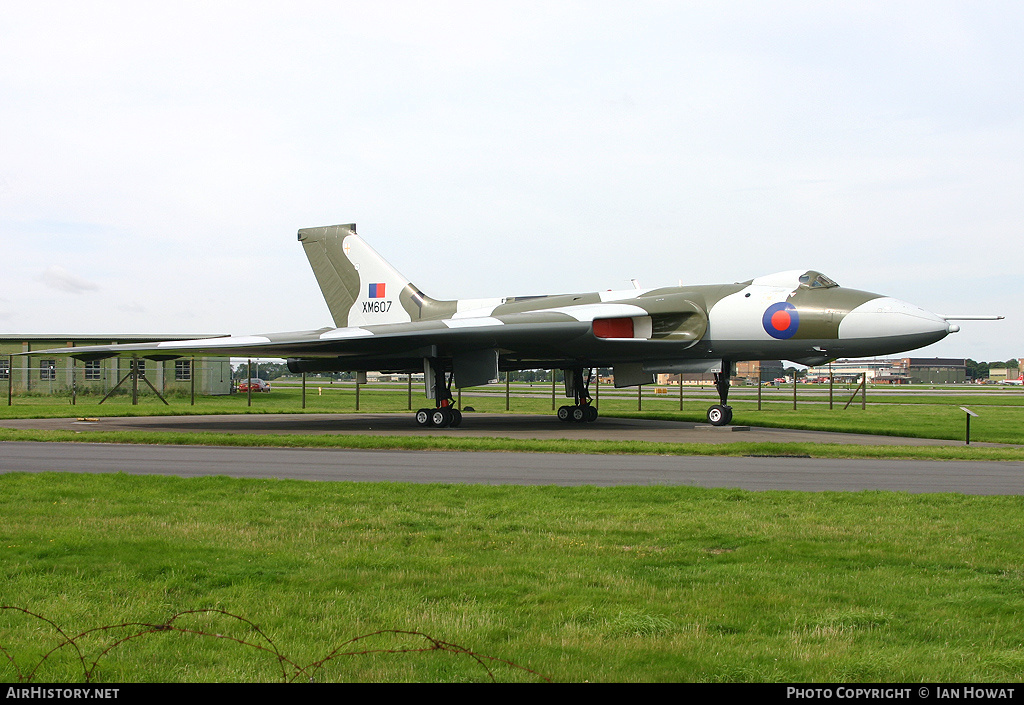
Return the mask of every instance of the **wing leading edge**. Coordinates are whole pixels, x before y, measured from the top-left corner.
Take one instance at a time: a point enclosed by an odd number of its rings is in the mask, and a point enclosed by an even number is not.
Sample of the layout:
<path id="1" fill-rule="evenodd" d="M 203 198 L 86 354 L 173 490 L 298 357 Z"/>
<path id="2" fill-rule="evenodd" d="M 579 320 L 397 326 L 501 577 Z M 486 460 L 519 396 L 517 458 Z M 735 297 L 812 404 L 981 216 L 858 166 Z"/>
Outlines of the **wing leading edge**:
<path id="1" fill-rule="evenodd" d="M 448 358 L 483 349 L 497 350 L 500 370 L 542 367 L 541 362 L 560 364 L 595 358 L 604 366 L 649 356 L 651 342 L 663 342 L 669 355 L 695 345 L 706 329 L 707 316 L 693 303 L 686 312 L 667 315 L 648 312 L 641 304 L 605 303 L 560 307 L 523 312 L 281 333 L 134 344 L 92 346 L 36 351 L 32 354 L 60 354 L 90 361 L 119 355 L 158 359 L 198 355 L 290 358 L 294 371 L 365 370 L 419 371 L 423 358 Z M 456 387 L 471 386 L 481 383 L 455 379 Z"/>

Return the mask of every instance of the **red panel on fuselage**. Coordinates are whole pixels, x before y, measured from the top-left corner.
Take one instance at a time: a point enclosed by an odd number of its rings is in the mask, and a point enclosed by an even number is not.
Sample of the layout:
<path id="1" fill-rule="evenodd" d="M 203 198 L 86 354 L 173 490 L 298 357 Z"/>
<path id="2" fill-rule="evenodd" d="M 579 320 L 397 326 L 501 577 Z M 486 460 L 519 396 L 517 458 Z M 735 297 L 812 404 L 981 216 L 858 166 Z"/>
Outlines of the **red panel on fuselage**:
<path id="1" fill-rule="evenodd" d="M 595 336 L 601 338 L 634 338 L 634 328 L 632 318 L 613 318 L 611 319 L 597 319 L 593 321 L 593 331 Z"/>

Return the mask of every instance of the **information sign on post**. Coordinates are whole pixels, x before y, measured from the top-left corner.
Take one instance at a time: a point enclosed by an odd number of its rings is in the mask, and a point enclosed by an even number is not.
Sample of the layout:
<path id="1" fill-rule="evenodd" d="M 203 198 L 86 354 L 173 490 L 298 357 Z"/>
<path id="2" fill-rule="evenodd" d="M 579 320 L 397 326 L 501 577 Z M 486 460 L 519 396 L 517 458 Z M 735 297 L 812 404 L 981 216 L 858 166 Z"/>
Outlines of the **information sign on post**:
<path id="1" fill-rule="evenodd" d="M 971 417 L 977 417 L 978 414 L 965 407 L 959 407 L 962 411 L 966 412 L 966 445 L 970 445 L 970 425 Z"/>

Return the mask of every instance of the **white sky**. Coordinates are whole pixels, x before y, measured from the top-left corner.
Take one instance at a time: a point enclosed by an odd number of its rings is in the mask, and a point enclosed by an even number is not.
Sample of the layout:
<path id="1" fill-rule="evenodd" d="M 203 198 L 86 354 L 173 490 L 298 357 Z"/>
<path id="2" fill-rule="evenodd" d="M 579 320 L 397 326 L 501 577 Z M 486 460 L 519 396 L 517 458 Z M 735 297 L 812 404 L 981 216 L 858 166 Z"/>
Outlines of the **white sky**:
<path id="1" fill-rule="evenodd" d="M 1006 321 L 962 323 L 963 331 L 915 354 L 997 360 L 1024 355 L 1021 241 L 1024 200 L 1024 6 L 1018 2 L 379 2 L 0 2 L 0 329 L 10 333 L 253 333 L 330 326 L 330 317 L 296 237 L 297 228 L 348 222 L 400 271 L 433 297 L 460 298 L 627 288 L 632 277 L 645 286 L 731 282 L 795 268 L 819 269 L 843 285 L 906 299 L 938 313 L 999 313 Z"/>

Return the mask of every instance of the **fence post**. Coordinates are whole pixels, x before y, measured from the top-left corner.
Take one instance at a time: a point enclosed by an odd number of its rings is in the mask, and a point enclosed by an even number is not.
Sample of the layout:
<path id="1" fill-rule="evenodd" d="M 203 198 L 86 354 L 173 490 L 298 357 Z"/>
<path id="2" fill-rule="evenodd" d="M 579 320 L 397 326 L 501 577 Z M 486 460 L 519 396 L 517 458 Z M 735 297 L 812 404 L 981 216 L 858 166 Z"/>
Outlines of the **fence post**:
<path id="1" fill-rule="evenodd" d="M 862 392 L 862 388 L 866 383 L 866 372 L 862 374 L 862 379 L 861 386 L 855 389 L 853 393 L 849 399 L 846 403 L 843 410 L 845 411 L 854 400 L 856 399 L 858 392 Z"/>

